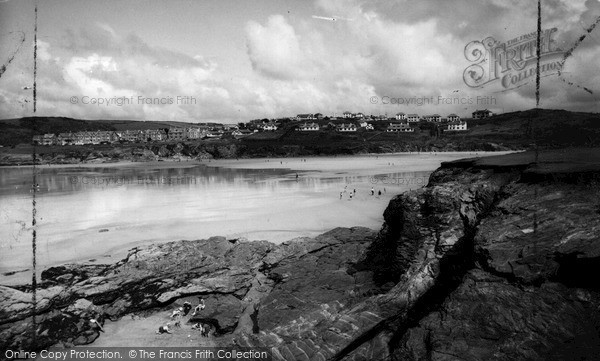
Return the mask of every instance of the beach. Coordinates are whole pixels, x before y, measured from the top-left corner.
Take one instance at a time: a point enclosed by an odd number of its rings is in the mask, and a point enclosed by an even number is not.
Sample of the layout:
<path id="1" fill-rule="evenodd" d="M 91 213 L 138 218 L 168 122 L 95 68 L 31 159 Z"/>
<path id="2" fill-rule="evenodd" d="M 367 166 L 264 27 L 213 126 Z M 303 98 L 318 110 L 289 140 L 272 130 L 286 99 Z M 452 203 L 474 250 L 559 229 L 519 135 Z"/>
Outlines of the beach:
<path id="1" fill-rule="evenodd" d="M 392 197 L 401 192 L 426 185 L 429 174 L 444 161 L 474 156 L 475 153 L 405 154 L 325 157 L 218 160 L 207 161 L 91 164 L 39 167 L 40 190 L 36 193 L 37 241 L 38 272 L 50 266 L 69 262 L 112 263 L 124 257 L 131 248 L 148 244 L 185 239 L 190 240 L 221 236 L 232 239 L 265 240 L 278 243 L 299 237 L 312 237 L 336 227 L 362 226 L 378 230 L 383 221 L 383 211 Z M 29 188 L 31 167 L 2 168 L 0 188 L 3 244 L 0 259 L 0 284 L 14 284 L 25 282 L 30 279 L 31 246 L 32 194 Z"/>

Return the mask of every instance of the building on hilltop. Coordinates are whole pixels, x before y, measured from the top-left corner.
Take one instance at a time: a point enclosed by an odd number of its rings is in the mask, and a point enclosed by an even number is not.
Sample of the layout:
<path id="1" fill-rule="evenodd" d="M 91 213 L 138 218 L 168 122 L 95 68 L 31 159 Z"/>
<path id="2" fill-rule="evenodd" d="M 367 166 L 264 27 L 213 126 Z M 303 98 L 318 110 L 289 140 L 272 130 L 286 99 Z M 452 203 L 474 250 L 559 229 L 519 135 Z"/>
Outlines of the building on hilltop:
<path id="1" fill-rule="evenodd" d="M 419 122 L 419 116 L 416 114 L 408 114 L 407 116 L 407 120 L 410 124 L 411 123 Z"/>
<path id="2" fill-rule="evenodd" d="M 446 131 L 466 131 L 467 129 L 467 122 L 465 121 L 454 121 L 456 122 L 451 122 L 447 124 L 447 128 Z"/>
<path id="3" fill-rule="evenodd" d="M 447 116 L 447 121 L 451 122 L 455 122 L 460 121 L 460 117 L 457 115 L 453 113 Z"/>
<path id="4" fill-rule="evenodd" d="M 472 118 L 475 119 L 481 119 L 491 117 L 493 114 L 490 110 L 486 109 L 484 110 L 477 110 L 472 113 Z"/>
<path id="5" fill-rule="evenodd" d="M 301 125 L 300 125 L 298 129 L 296 130 L 301 131 L 318 131 L 320 128 L 318 124 L 316 123 L 305 123 Z"/>
<path id="6" fill-rule="evenodd" d="M 346 124 L 342 123 L 342 124 L 337 125 L 336 130 L 339 132 L 355 132 L 357 131 L 357 127 L 355 124 L 351 123 Z"/>
<path id="7" fill-rule="evenodd" d="M 414 132 L 414 128 L 412 128 L 409 124 L 405 123 L 390 123 L 387 128 L 385 132 Z"/>

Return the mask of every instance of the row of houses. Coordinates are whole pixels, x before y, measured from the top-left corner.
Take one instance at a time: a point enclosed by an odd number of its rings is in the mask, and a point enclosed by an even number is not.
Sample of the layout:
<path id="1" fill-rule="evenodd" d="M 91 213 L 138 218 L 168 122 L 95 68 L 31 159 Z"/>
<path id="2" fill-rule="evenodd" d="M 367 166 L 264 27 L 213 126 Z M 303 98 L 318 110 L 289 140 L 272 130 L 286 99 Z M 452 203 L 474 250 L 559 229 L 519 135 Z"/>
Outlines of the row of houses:
<path id="1" fill-rule="evenodd" d="M 421 117 L 417 114 L 407 114 L 400 112 L 395 115 L 396 120 L 407 121 L 410 123 L 420 122 L 421 120 L 429 122 L 436 122 L 440 123 L 453 122 L 460 121 L 460 117 L 455 114 L 449 114 L 446 118 L 442 118 L 439 114 L 427 115 Z"/>
<path id="2" fill-rule="evenodd" d="M 197 127 L 191 127 L 185 128 L 174 127 L 167 129 L 129 130 L 119 131 L 94 131 L 68 132 L 57 134 L 49 133 L 41 135 L 35 135 L 32 140 L 34 144 L 43 145 L 74 145 L 97 144 L 107 144 L 119 142 L 157 142 L 171 140 L 175 141 L 182 140 L 189 140 L 206 138 L 221 137 L 223 133 L 223 130 L 212 131 Z"/>
<path id="3" fill-rule="evenodd" d="M 422 121 L 443 123 L 456 122 L 461 122 L 461 117 L 453 113 L 443 117 L 439 114 L 427 115 L 421 116 L 417 114 L 408 114 L 400 112 L 395 115 L 394 119 L 411 123 Z M 389 120 L 388 116 L 384 115 L 373 115 L 367 116 L 362 113 L 353 113 L 346 111 L 344 111 L 341 117 L 334 116 L 329 118 L 334 120 L 339 118 L 346 119 L 356 119 L 360 120 L 364 119 L 379 120 Z M 294 120 L 300 121 L 319 120 L 324 118 L 323 113 L 317 113 L 313 114 L 298 114 Z M 472 113 L 473 119 L 480 119 L 490 117 L 494 114 L 490 111 L 486 109 L 484 110 L 477 110 Z"/>
<path id="4" fill-rule="evenodd" d="M 415 130 L 408 122 L 402 122 L 398 123 L 390 123 L 386 129 L 386 132 L 403 132 L 409 133 Z M 346 124 L 344 123 L 335 125 L 332 122 L 323 128 L 334 129 L 339 132 L 356 132 L 358 128 L 356 124 L 350 123 Z M 467 121 L 455 121 L 446 123 L 445 131 L 464 131 L 468 130 Z M 309 123 L 302 123 L 296 130 L 305 132 L 310 131 L 318 131 L 322 128 L 318 123 L 313 122 Z M 361 122 L 360 127 L 366 130 L 374 130 L 373 125 L 366 122 Z"/>

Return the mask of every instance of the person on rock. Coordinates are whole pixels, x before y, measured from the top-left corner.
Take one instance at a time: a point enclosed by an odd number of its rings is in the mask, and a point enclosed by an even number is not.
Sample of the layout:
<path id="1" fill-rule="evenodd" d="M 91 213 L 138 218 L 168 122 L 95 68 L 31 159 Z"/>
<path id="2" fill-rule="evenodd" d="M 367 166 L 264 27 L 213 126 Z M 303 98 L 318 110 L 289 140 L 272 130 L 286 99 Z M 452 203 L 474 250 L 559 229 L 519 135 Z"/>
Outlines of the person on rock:
<path id="1" fill-rule="evenodd" d="M 180 317 L 182 316 L 184 311 L 183 307 L 179 307 L 178 309 L 172 311 L 171 318 Z"/>
<path id="2" fill-rule="evenodd" d="M 205 304 L 203 299 L 199 297 L 199 304 L 196 306 L 192 315 L 192 317 L 194 316 L 205 308 Z"/>
<path id="3" fill-rule="evenodd" d="M 192 308 L 193 308 L 191 303 L 187 301 L 183 303 L 183 315 L 186 316 L 188 315 Z"/>
<path id="4" fill-rule="evenodd" d="M 90 322 L 92 329 L 102 331 L 100 332 L 104 332 L 102 325 L 98 322 L 97 317 L 90 319 Z"/>

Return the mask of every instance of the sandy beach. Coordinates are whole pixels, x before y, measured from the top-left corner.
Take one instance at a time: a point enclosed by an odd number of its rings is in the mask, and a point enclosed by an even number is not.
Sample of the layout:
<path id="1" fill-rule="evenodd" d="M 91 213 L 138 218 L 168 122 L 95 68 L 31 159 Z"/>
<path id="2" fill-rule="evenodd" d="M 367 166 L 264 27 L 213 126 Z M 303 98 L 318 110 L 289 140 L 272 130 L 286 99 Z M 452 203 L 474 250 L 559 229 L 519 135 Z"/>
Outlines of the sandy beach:
<path id="1" fill-rule="evenodd" d="M 498 153 L 439 153 L 435 154 L 393 154 L 339 157 L 220 160 L 197 162 L 166 162 L 94 164 L 41 167 L 42 186 L 37 198 L 38 271 L 53 265 L 71 262 L 113 263 L 124 257 L 130 248 L 147 244 L 183 239 L 204 239 L 212 236 L 281 242 L 298 237 L 312 237 L 336 227 L 362 226 L 374 229 L 381 227 L 383 211 L 393 196 L 406 190 L 424 186 L 430 173 L 443 161 Z M 0 268 L 2 284 L 22 283 L 30 279 L 31 245 L 31 193 L 23 191 L 19 194 L 11 194 L 9 181 L 4 180 L 1 211 L 4 241 L 1 245 Z M 20 177 L 26 177 L 27 169 L 20 170 Z M 118 177 L 123 183 L 107 182 Z M 177 183 L 165 183 L 174 179 L 185 181 Z"/>

